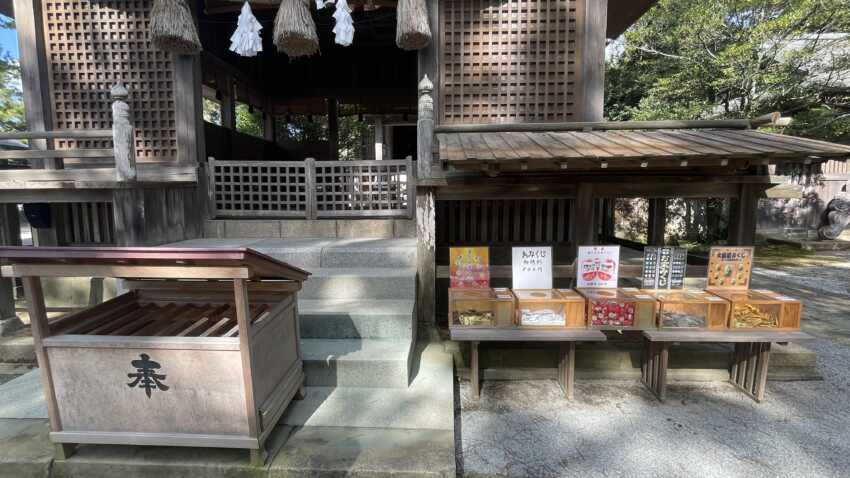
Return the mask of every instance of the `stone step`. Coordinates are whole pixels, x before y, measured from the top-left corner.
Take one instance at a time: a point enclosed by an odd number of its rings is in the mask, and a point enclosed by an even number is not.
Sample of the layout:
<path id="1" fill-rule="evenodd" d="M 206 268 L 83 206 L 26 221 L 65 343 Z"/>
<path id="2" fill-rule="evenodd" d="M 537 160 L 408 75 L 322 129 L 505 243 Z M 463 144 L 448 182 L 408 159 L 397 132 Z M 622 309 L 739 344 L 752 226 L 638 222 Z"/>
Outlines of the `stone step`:
<path id="1" fill-rule="evenodd" d="M 389 268 L 321 268 L 310 270 L 313 274 L 303 285 L 299 298 L 304 299 L 374 299 L 415 300 L 415 281 L 416 273 L 415 269 Z"/>
<path id="2" fill-rule="evenodd" d="M 27 363 L 34 364 L 36 359 L 32 336 L 28 335 L 19 335 L 10 337 L 0 337 L 0 362 L 15 363 Z"/>
<path id="3" fill-rule="evenodd" d="M 409 363 L 412 341 L 408 339 L 301 339 L 302 353 L 307 386 L 344 387 L 407 387 L 409 383 Z"/>
<path id="4" fill-rule="evenodd" d="M 412 268 L 416 266 L 416 241 L 412 238 L 390 239 L 288 239 L 233 238 L 229 239 L 195 239 L 169 244 L 174 247 L 248 247 L 309 271 L 319 268 L 356 268 L 360 267 L 379 268 Z"/>
<path id="5" fill-rule="evenodd" d="M 271 464 L 268 475 L 275 478 L 327 478 L 348 477 L 369 478 L 410 477 L 434 477 L 447 478 L 456 476 L 454 435 L 452 431 L 442 430 L 421 430 L 366 428 L 323 427 L 306 427 L 294 430 Z"/>
<path id="6" fill-rule="evenodd" d="M 298 303 L 300 322 L 300 333 L 302 338 L 331 338 L 335 339 L 352 338 L 402 338 L 413 339 L 414 315 L 415 300 L 328 299 L 324 300 L 300 299 Z"/>
<path id="7" fill-rule="evenodd" d="M 445 352 L 441 344 L 433 343 L 422 351 L 420 346 L 414 354 L 413 375 L 410 386 L 406 388 L 324 387 L 305 387 L 305 397 L 301 400 L 293 401 L 282 419 L 282 423 L 289 426 L 425 429 L 454 430 L 453 402 L 454 398 L 452 356 Z"/>

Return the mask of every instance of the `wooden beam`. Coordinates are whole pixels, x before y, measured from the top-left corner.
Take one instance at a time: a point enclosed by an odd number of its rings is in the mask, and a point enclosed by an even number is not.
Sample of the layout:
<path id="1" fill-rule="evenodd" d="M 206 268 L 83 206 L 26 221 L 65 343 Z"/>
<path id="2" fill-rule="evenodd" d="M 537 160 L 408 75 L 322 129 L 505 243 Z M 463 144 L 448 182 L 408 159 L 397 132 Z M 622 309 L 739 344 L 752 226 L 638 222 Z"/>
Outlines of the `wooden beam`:
<path id="1" fill-rule="evenodd" d="M 589 183 L 579 183 L 576 189 L 576 198 L 572 203 L 570 209 L 569 227 L 571 247 L 576 257 L 578 246 L 594 245 L 597 241 L 597 235 L 596 210 L 594 202 L 594 185 Z"/>
<path id="2" fill-rule="evenodd" d="M 6 132 L 0 134 L 0 140 L 21 140 L 44 139 L 112 139 L 112 129 L 93 129 L 91 130 L 62 130 L 40 131 Z"/>
<path id="3" fill-rule="evenodd" d="M 754 245 L 756 232 L 758 208 L 758 201 L 763 187 L 752 184 L 737 185 L 739 192 L 736 199 L 732 203 L 727 241 L 729 245 L 745 246 Z"/>
<path id="4" fill-rule="evenodd" d="M 462 124 L 440 125 L 435 128 L 435 133 L 473 133 L 496 132 L 542 132 L 583 131 L 592 130 L 597 131 L 614 130 L 701 129 L 749 129 L 752 125 L 750 120 L 744 119 L 740 120 L 670 120 L 648 121 L 586 121 L 563 123 L 526 123 L 504 124 Z"/>
<path id="5" fill-rule="evenodd" d="M 608 0 L 584 0 L 579 2 L 582 6 L 577 11 L 577 15 L 583 14 L 579 19 L 577 36 L 579 41 L 580 56 L 576 63 L 579 69 L 579 79 L 577 91 L 577 95 L 579 105 L 578 116 L 582 121 L 601 121 L 603 117 L 605 56 Z"/>
<path id="6" fill-rule="evenodd" d="M 642 265 L 621 265 L 619 271 L 619 278 L 638 278 L 642 277 Z M 573 263 L 569 265 L 553 265 L 553 277 L 558 278 L 575 278 L 575 267 Z M 508 279 L 512 278 L 512 266 L 505 265 L 490 266 L 490 277 L 500 279 Z M 695 265 L 688 265 L 686 271 L 687 277 L 704 278 L 707 273 L 707 266 Z M 438 279 L 446 279 L 450 278 L 448 265 L 438 265 L 436 268 Z"/>
<path id="7" fill-rule="evenodd" d="M 196 165 L 204 158 L 202 149 L 204 141 L 203 134 L 202 98 L 200 74 L 200 58 L 195 55 L 174 55 L 172 60 L 174 64 L 175 109 L 176 113 L 177 159 L 179 163 Z M 222 116 L 224 111 L 222 104 Z"/>

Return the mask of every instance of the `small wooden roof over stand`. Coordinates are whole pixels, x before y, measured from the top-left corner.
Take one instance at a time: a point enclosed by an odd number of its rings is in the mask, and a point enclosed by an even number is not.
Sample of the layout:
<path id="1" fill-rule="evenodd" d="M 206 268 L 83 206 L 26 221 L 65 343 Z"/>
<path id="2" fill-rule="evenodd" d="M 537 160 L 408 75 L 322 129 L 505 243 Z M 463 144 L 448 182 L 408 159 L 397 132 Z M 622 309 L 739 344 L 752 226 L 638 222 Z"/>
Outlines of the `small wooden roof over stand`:
<path id="1" fill-rule="evenodd" d="M 212 249 L 115 247 L 64 248 L 1 247 L 0 256 L 2 277 L 23 277 L 35 348 L 47 401 L 51 432 L 58 459 L 68 457 L 78 443 L 136 445 L 213 447 L 249 449 L 254 465 L 265 463 L 264 443 L 294 396 L 303 392 L 304 373 L 300 352 L 296 294 L 310 273 L 247 248 Z M 129 292 L 89 308 L 47 321 L 41 277 L 74 277 L 78 276 L 130 279 L 125 284 Z"/>
<path id="2" fill-rule="evenodd" d="M 59 277 L 89 276 L 94 277 L 178 279 L 209 279 L 284 280 L 305 281 L 311 273 L 248 248 L 187 248 L 139 247 L 0 247 L 0 259 L 4 264 L 0 270 L 0 275 L 7 277 L 24 277 L 28 276 Z"/>

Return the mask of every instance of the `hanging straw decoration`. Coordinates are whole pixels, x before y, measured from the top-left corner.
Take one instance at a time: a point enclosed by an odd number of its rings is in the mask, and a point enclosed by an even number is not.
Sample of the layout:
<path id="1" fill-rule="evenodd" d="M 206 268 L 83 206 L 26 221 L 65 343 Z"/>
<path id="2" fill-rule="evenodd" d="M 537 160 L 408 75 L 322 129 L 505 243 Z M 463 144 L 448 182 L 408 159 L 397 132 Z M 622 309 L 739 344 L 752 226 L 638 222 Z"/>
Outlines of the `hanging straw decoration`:
<path id="1" fill-rule="evenodd" d="M 396 42 L 399 48 L 407 50 L 416 50 L 424 48 L 431 42 L 432 37 L 428 21 L 425 3 L 425 0 L 399 0 L 397 8 L 397 31 Z"/>
<path id="2" fill-rule="evenodd" d="M 230 39 L 231 43 L 230 50 L 244 57 L 255 57 L 257 53 L 262 51 L 262 40 L 260 34 L 262 26 L 253 14 L 248 1 L 246 0 L 243 6 L 237 22 L 237 27 Z"/>
<path id="3" fill-rule="evenodd" d="M 274 42 L 278 49 L 293 58 L 312 55 L 319 51 L 319 42 L 316 30 L 316 26 L 309 9 L 310 0 L 282 0 L 275 19 Z"/>
<path id="4" fill-rule="evenodd" d="M 186 0 L 154 0 L 150 15 L 150 33 L 154 46 L 161 50 L 179 54 L 198 54 L 202 49 L 195 23 Z"/>
<path id="5" fill-rule="evenodd" d="M 335 13 L 333 15 L 335 21 L 335 25 L 333 32 L 335 35 L 335 43 L 346 47 L 352 45 L 354 32 L 353 21 L 351 14 L 351 10 L 346 0 L 337 0 Z"/>

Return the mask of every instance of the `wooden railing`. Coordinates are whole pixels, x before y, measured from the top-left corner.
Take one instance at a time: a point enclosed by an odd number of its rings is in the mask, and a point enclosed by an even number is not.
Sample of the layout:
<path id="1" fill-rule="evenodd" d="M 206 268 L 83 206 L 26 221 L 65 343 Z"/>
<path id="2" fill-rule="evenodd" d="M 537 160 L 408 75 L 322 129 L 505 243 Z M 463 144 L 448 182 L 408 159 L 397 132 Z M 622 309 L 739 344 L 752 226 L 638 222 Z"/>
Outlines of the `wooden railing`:
<path id="1" fill-rule="evenodd" d="M 30 149 L 0 151 L 0 160 L 12 161 L 21 160 L 29 162 L 30 169 L 57 170 L 84 168 L 103 168 L 105 162 L 110 169 L 115 181 L 132 181 L 136 179 L 136 169 L 134 137 L 134 128 L 130 121 L 127 88 L 118 83 L 111 89 L 113 129 L 32 131 L 5 133 L 0 134 L 0 140 L 25 140 L 30 142 Z M 73 148 L 54 148 L 53 143 L 58 140 L 84 141 L 105 144 L 113 143 L 111 147 Z M 62 174 L 36 174 L 30 178 L 17 173 L 0 178 L 0 181 L 24 178 L 36 180 L 54 176 L 63 181 Z M 79 175 L 73 173 L 65 175 L 71 180 L 76 180 Z M 102 176 L 96 179 L 103 181 Z"/>
<path id="2" fill-rule="evenodd" d="M 222 161 L 211 158 L 209 162 L 209 193 L 216 217 L 270 217 L 314 219 L 319 218 L 398 217 L 412 218 L 415 181 L 412 159 L 375 161 L 317 161 L 310 159 L 303 161 Z"/>

